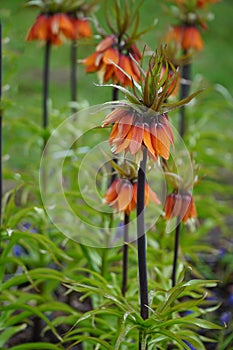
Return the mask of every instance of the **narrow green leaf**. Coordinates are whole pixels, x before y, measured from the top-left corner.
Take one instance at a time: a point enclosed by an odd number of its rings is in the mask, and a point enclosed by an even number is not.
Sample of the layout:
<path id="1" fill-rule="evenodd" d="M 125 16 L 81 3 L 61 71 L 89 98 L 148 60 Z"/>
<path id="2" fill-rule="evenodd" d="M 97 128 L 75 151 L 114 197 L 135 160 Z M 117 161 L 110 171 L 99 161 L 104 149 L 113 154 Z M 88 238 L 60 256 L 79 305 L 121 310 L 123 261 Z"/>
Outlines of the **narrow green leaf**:
<path id="1" fill-rule="evenodd" d="M 7 341 L 14 335 L 19 332 L 24 330 L 27 326 L 27 324 L 22 324 L 17 326 L 6 328 L 2 333 L 1 331 L 0 340 L 0 347 L 2 348 Z"/>

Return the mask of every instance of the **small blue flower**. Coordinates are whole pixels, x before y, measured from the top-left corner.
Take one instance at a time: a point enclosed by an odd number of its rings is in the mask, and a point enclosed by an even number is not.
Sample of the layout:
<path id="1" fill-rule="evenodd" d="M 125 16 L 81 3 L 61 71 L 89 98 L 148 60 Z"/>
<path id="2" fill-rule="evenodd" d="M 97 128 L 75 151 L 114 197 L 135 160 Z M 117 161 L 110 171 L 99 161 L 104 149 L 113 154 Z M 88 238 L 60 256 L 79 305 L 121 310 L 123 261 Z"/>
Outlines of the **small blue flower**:
<path id="1" fill-rule="evenodd" d="M 20 257 L 22 255 L 23 251 L 23 249 L 21 245 L 17 244 L 16 243 L 13 247 L 13 255 L 17 257 Z"/>
<path id="2" fill-rule="evenodd" d="M 192 346 L 188 341 L 184 340 L 182 341 L 192 350 L 198 350 Z"/>
<path id="3" fill-rule="evenodd" d="M 38 231 L 33 227 L 31 223 L 25 222 L 27 223 L 23 223 L 23 230 L 26 231 L 30 231 L 32 233 L 37 233 Z"/>
<path id="4" fill-rule="evenodd" d="M 219 248 L 218 253 L 220 258 L 223 258 L 227 252 L 227 250 L 226 249 L 222 247 L 223 248 Z"/>
<path id="5" fill-rule="evenodd" d="M 216 293 L 213 292 L 205 298 L 207 299 L 205 300 L 212 302 L 210 301 L 217 302 L 219 301 L 217 294 L 216 296 Z"/>
<path id="6" fill-rule="evenodd" d="M 228 301 L 230 306 L 233 306 L 233 296 L 232 292 L 229 296 Z"/>
<path id="7" fill-rule="evenodd" d="M 229 323 L 231 318 L 231 312 L 229 311 L 225 311 L 227 312 L 223 312 L 220 317 L 220 322 L 224 325 Z"/>

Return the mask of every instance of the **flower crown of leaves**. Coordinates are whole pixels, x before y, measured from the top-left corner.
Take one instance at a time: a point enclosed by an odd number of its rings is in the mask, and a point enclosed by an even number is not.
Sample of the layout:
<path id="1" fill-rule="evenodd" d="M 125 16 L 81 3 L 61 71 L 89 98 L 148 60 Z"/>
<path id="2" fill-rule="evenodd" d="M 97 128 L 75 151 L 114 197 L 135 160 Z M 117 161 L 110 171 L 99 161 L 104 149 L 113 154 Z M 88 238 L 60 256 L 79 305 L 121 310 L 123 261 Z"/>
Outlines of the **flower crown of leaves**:
<path id="1" fill-rule="evenodd" d="M 141 107 L 148 109 L 148 113 L 151 112 L 158 114 L 162 114 L 174 109 L 178 108 L 188 103 L 201 92 L 204 90 L 202 88 L 189 96 L 177 102 L 167 102 L 168 97 L 171 95 L 175 88 L 177 77 L 177 70 L 169 59 L 166 54 L 166 45 L 156 50 L 149 59 L 148 70 L 144 71 L 140 64 L 131 56 L 132 59 L 140 71 L 141 78 L 139 84 L 123 69 L 113 62 L 112 63 L 126 75 L 132 82 L 132 91 L 129 90 L 121 86 L 114 84 L 103 84 L 99 86 L 106 86 L 113 87 L 124 93 L 130 105 L 133 104 L 136 110 L 138 106 L 141 113 L 142 112 Z M 171 77 L 170 71 L 174 74 Z M 165 68 L 163 75 L 162 71 Z"/>
<path id="2" fill-rule="evenodd" d="M 26 2 L 26 6 L 39 8 L 41 12 L 48 13 L 57 13 L 61 12 L 66 13 L 72 12 L 72 13 L 81 11 L 85 15 L 94 10 L 95 6 L 101 1 L 99 0 L 92 0 L 88 2 L 89 1 L 81 0 L 29 0 Z"/>

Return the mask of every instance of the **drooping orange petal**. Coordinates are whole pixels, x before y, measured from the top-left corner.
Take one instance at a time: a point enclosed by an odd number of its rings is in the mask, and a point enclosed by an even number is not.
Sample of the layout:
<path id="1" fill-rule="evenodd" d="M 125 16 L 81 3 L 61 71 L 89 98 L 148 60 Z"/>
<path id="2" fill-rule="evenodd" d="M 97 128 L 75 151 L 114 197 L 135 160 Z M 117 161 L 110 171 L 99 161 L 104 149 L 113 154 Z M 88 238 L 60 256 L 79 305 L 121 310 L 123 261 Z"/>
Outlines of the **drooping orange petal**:
<path id="1" fill-rule="evenodd" d="M 182 198 L 180 194 L 179 193 L 177 194 L 173 194 L 174 198 L 174 204 L 173 208 L 172 217 L 177 216 L 175 217 L 181 216 L 180 213 L 181 215 L 182 202 Z"/>
<path id="2" fill-rule="evenodd" d="M 118 134 L 118 123 L 115 123 L 112 128 L 109 138 L 109 142 L 111 146 L 112 145 Z"/>
<path id="3" fill-rule="evenodd" d="M 124 63 L 124 69 L 127 74 L 131 77 L 134 77 L 135 75 L 132 69 L 131 62 L 130 58 L 127 56 L 125 56 Z M 125 78 L 124 85 L 127 86 L 132 86 L 132 83 L 131 79 L 129 79 L 126 75 Z"/>
<path id="4" fill-rule="evenodd" d="M 170 152 L 170 141 L 164 126 L 162 125 L 164 124 L 157 123 L 156 126 L 156 134 L 157 148 L 156 150 L 158 154 L 162 157 L 167 160 L 169 158 Z"/>
<path id="5" fill-rule="evenodd" d="M 64 13 L 60 14 L 59 15 L 59 30 L 66 38 L 73 39 L 73 30 L 74 30 L 72 21 L 71 20 L 70 16 Z"/>
<path id="6" fill-rule="evenodd" d="M 173 217 L 172 215 L 174 206 L 174 195 L 172 194 L 170 194 L 166 199 L 164 210 L 165 212 L 165 219 L 169 219 Z"/>
<path id="7" fill-rule="evenodd" d="M 85 19 L 72 18 L 74 19 L 71 19 L 73 26 L 73 35 L 72 39 L 75 40 L 83 38 L 88 38 L 92 36 L 92 30 L 90 24 L 88 20 L 84 18 Z"/>
<path id="8" fill-rule="evenodd" d="M 118 109 L 114 109 L 111 113 L 106 116 L 104 121 L 103 126 L 105 126 L 113 123 L 117 121 L 120 122 L 121 119 L 126 115 L 127 115 L 128 111 L 123 109 L 117 108 Z"/>
<path id="9" fill-rule="evenodd" d="M 165 128 L 164 128 L 167 135 L 169 139 L 171 144 L 174 145 L 174 137 L 171 127 L 169 120 L 166 114 L 164 114 L 163 117 L 164 117 L 163 120 Z"/>
<path id="10" fill-rule="evenodd" d="M 117 200 L 118 204 L 118 211 L 125 211 L 130 203 L 132 199 L 133 193 L 133 187 L 131 183 L 129 181 L 125 180 L 122 184 Z"/>
<path id="11" fill-rule="evenodd" d="M 166 131 L 164 125 L 160 123 L 152 123 L 150 129 L 151 135 L 151 141 L 154 151 L 156 155 L 159 155 L 165 159 L 168 159 L 170 154 L 170 141 Z"/>
<path id="12" fill-rule="evenodd" d="M 182 198 L 182 204 L 180 210 L 180 217 L 183 222 L 186 222 L 188 220 L 189 216 L 190 209 L 189 211 L 191 200 L 191 196 L 189 195 L 184 195 L 183 193 Z"/>
<path id="13" fill-rule="evenodd" d="M 108 204 L 112 204 L 110 203 L 112 202 L 116 199 L 118 194 L 116 188 L 119 182 L 119 179 L 115 179 L 111 185 L 107 190 L 104 196 L 105 200 Z"/>
<path id="14" fill-rule="evenodd" d="M 112 35 L 113 36 L 108 36 L 97 45 L 96 50 L 98 52 L 102 52 L 109 48 L 113 45 L 115 41 L 115 37 Z"/>
<path id="15" fill-rule="evenodd" d="M 126 138 L 132 125 L 133 117 L 132 113 L 127 113 L 126 115 L 122 117 L 119 121 L 118 127 L 119 133 L 119 138 L 123 139 Z"/>
<path id="16" fill-rule="evenodd" d="M 118 64 L 119 58 L 119 53 L 117 49 L 112 48 L 108 48 L 104 53 L 103 58 L 103 62 L 107 65 L 111 65 L 113 61 L 116 64 Z"/>
<path id="17" fill-rule="evenodd" d="M 126 77 L 126 76 L 120 69 L 116 67 L 115 75 L 116 77 L 117 82 L 118 82 L 122 85 L 124 86 L 125 84 L 124 85 Z M 118 66 L 124 70 L 125 68 L 125 56 L 121 54 L 119 57 Z"/>
<path id="18" fill-rule="evenodd" d="M 119 142 L 118 143 L 116 146 L 116 149 L 114 153 L 118 154 L 118 153 L 122 152 L 122 151 L 127 149 L 131 142 L 133 127 L 131 127 L 126 137 L 126 138 Z"/>
<path id="19" fill-rule="evenodd" d="M 145 124 L 144 128 L 143 141 L 145 145 L 151 154 L 155 156 L 157 155 L 156 150 L 153 146 L 152 142 L 150 129 L 148 124 Z"/>
<path id="20" fill-rule="evenodd" d="M 37 17 L 35 22 L 28 32 L 26 38 L 27 41 L 36 40 L 41 40 L 48 41 L 49 39 L 49 17 L 43 14 L 42 14 Z"/>
<path id="21" fill-rule="evenodd" d="M 143 124 L 137 123 L 136 124 L 132 126 L 132 132 L 131 141 L 129 145 L 129 150 L 132 155 L 136 154 L 138 152 L 142 145 L 143 137 L 143 130 L 144 132 Z"/>
<path id="22" fill-rule="evenodd" d="M 190 217 L 192 218 L 196 218 L 197 216 L 197 212 L 195 203 L 193 197 L 191 197 L 190 210 Z"/>
<path id="23" fill-rule="evenodd" d="M 93 72 L 97 70 L 98 69 L 98 65 L 96 65 L 96 61 L 97 57 L 99 54 L 96 52 L 95 52 L 89 56 L 82 61 L 82 63 L 85 67 L 86 65 L 86 71 L 89 72 Z"/>
<path id="24" fill-rule="evenodd" d="M 135 206 L 137 202 L 137 183 L 134 183 L 133 186 L 133 201 L 135 202 Z"/>
<path id="25" fill-rule="evenodd" d="M 182 43 L 182 47 L 185 51 L 186 50 L 193 48 L 197 50 L 202 50 L 203 48 L 203 41 L 201 35 L 199 31 L 196 27 L 192 26 L 190 27 L 185 27 L 184 32 Z"/>
<path id="26" fill-rule="evenodd" d="M 195 218 L 197 217 L 197 213 L 196 208 L 193 197 L 190 194 L 190 200 L 186 215 L 184 216 L 183 221 L 185 222 L 190 218 Z"/>
<path id="27" fill-rule="evenodd" d="M 73 25 L 70 17 L 67 15 L 63 13 L 57 13 L 50 16 L 50 31 L 51 37 L 58 36 L 60 37 L 61 32 L 65 37 L 72 39 L 73 35 Z"/>
<path id="28" fill-rule="evenodd" d="M 104 82 L 108 82 L 112 77 L 114 73 L 115 69 L 116 68 L 112 65 L 106 65 L 105 67 Z"/>

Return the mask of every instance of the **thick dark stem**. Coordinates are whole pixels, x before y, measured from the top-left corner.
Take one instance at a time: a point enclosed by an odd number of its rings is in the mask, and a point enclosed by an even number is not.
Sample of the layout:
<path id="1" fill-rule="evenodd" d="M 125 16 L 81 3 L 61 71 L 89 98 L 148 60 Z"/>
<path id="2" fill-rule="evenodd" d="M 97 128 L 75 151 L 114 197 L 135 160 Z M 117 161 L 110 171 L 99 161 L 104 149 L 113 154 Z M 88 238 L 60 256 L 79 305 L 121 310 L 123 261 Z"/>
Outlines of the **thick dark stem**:
<path id="1" fill-rule="evenodd" d="M 43 149 L 42 151 L 46 152 L 46 145 L 48 137 L 47 135 L 48 119 L 48 109 L 49 89 L 49 72 L 50 60 L 51 42 L 47 40 L 45 47 L 44 65 L 43 76 L 43 114 L 42 118 L 43 118 L 42 122 L 42 126 L 44 131 L 43 142 Z M 46 188 L 46 179 L 47 175 L 46 170 L 44 167 L 42 170 L 41 179 L 41 183 L 44 190 L 45 192 Z"/>
<path id="2" fill-rule="evenodd" d="M 48 125 L 48 108 L 49 88 L 49 66 L 50 60 L 51 42 L 49 41 L 46 42 L 45 51 L 44 65 L 43 82 L 43 128 L 46 129 Z"/>
<path id="3" fill-rule="evenodd" d="M 146 168 L 147 152 L 146 147 L 143 152 L 143 159 L 140 164 L 138 172 L 138 176 L 137 199 L 137 235 L 138 257 L 139 280 L 140 294 L 140 312 L 143 319 L 147 319 L 149 314 L 148 311 L 148 289 L 147 274 L 146 251 L 146 238 L 145 233 L 144 210 L 145 189 L 146 175 Z"/>
<path id="4" fill-rule="evenodd" d="M 0 106 L 0 226 L 2 222 L 2 203 L 3 190 L 2 167 L 2 111 Z M 1 103 L 2 95 L 2 26 L 0 21 L 0 101 Z"/>
<path id="5" fill-rule="evenodd" d="M 71 101 L 73 102 L 77 102 L 77 41 L 75 40 L 73 40 L 71 44 L 71 74 L 70 78 L 71 88 Z M 72 107 L 72 112 L 75 113 L 77 112 L 77 107 Z"/>
<path id="6" fill-rule="evenodd" d="M 118 89 L 114 87 L 112 90 L 112 101 L 117 101 L 118 99 L 119 94 L 119 90 Z"/>
<path id="7" fill-rule="evenodd" d="M 173 266 L 172 277 L 172 286 L 173 288 L 176 284 L 176 275 L 177 267 L 178 255 L 179 245 L 180 227 L 180 217 L 178 216 L 177 220 L 177 224 L 175 233 L 174 250 Z"/>
<path id="8" fill-rule="evenodd" d="M 119 90 L 117 88 L 113 88 L 112 91 L 112 101 L 116 101 L 118 100 Z M 116 178 L 116 174 L 114 173 L 114 169 L 115 168 L 111 167 L 112 174 L 110 180 L 109 186 L 111 185 Z M 113 158 L 113 160 L 116 164 L 117 162 L 117 158 Z"/>
<path id="9" fill-rule="evenodd" d="M 122 294 L 124 297 L 127 289 L 128 270 L 128 243 L 129 237 L 128 237 L 129 219 L 129 215 L 125 213 L 124 220 L 124 240 L 123 253 L 123 257 L 122 276 Z"/>
<path id="10" fill-rule="evenodd" d="M 181 69 L 181 78 L 180 95 L 180 99 L 184 99 L 185 98 L 189 95 L 190 85 L 189 83 L 191 78 L 191 64 L 189 63 L 187 64 L 185 64 Z M 185 106 L 182 106 L 180 109 L 180 134 L 183 139 L 186 129 L 186 123 L 185 110 Z M 184 54 L 187 54 L 187 52 L 184 52 Z"/>

